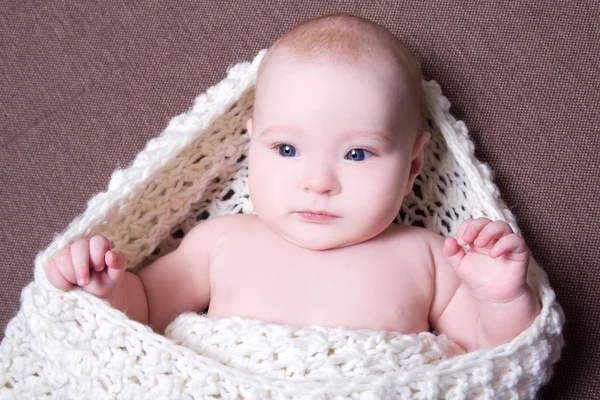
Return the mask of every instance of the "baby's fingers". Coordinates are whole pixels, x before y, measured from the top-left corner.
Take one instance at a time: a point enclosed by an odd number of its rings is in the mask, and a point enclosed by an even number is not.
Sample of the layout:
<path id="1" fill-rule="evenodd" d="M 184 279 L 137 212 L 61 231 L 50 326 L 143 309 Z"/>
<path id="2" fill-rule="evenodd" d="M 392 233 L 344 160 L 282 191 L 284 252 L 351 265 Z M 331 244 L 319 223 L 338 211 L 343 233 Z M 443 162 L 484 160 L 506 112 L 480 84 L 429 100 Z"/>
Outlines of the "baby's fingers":
<path id="1" fill-rule="evenodd" d="M 45 272 L 48 279 L 52 285 L 59 289 L 63 291 L 69 290 L 73 286 L 72 283 L 67 280 L 60 271 L 54 259 L 53 259 L 45 266 Z"/>
<path id="2" fill-rule="evenodd" d="M 70 247 L 71 259 L 77 280 L 77 284 L 80 286 L 84 286 L 88 284 L 90 280 L 89 265 L 90 258 L 88 241 L 84 239 L 80 239 L 73 243 Z"/>
<path id="3" fill-rule="evenodd" d="M 486 225 L 481 231 L 478 236 L 474 241 L 473 244 L 478 247 L 485 247 L 489 244 L 494 244 L 492 240 L 496 241 L 505 236 L 513 233 L 511 227 L 503 221 L 499 220 L 498 221 L 494 221 Z"/>
<path id="4" fill-rule="evenodd" d="M 450 237 L 445 240 L 442 251 L 444 255 L 448 260 L 453 267 L 458 271 L 460 264 L 466 253 L 461 246 L 457 243 L 456 239 Z"/>
<path id="5" fill-rule="evenodd" d="M 107 251 L 105 257 L 105 262 L 107 266 L 107 271 L 108 277 L 111 281 L 118 282 L 122 277 L 125 271 L 126 267 L 126 260 L 124 255 L 118 252 L 112 251 Z"/>
<path id="6" fill-rule="evenodd" d="M 487 218 L 482 218 L 484 217 L 473 220 L 469 220 L 463 221 L 459 227 L 457 232 L 456 239 L 459 245 L 463 246 L 470 245 L 477 237 L 483 228 L 492 221 Z"/>
<path id="7" fill-rule="evenodd" d="M 77 278 L 72 261 L 71 251 L 69 247 L 66 247 L 57 252 L 52 261 L 56 265 L 58 270 L 64 279 L 72 284 L 77 285 Z"/>
<path id="8" fill-rule="evenodd" d="M 91 283 L 83 289 L 87 292 L 101 298 L 106 298 L 111 295 L 118 286 L 122 279 L 125 271 L 125 257 L 120 253 L 112 251 L 107 251 L 104 257 L 105 268 L 101 271 L 91 271 L 92 278 Z"/>
<path id="9" fill-rule="evenodd" d="M 102 236 L 97 235 L 91 238 L 89 244 L 90 254 L 90 258 L 92 266 L 95 271 L 102 271 L 105 266 L 105 254 L 109 251 L 111 247 L 110 243 L 108 239 Z"/>
<path id="10" fill-rule="evenodd" d="M 507 235 L 503 237 L 499 240 L 490 251 L 489 255 L 494 258 L 498 257 L 508 252 L 512 252 L 514 254 L 527 254 L 528 250 L 527 246 L 523 238 L 513 233 L 514 234 Z"/>

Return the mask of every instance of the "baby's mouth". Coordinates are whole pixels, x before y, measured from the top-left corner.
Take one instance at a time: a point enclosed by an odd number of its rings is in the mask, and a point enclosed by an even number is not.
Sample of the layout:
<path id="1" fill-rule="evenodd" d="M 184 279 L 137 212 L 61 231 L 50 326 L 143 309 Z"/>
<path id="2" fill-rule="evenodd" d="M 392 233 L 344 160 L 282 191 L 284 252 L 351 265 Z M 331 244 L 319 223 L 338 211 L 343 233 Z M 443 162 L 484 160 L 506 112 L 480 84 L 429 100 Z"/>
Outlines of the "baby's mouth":
<path id="1" fill-rule="evenodd" d="M 295 213 L 298 216 L 303 220 L 311 222 L 326 222 L 334 220 L 340 217 L 339 216 L 322 211 L 306 210 L 302 210 Z"/>

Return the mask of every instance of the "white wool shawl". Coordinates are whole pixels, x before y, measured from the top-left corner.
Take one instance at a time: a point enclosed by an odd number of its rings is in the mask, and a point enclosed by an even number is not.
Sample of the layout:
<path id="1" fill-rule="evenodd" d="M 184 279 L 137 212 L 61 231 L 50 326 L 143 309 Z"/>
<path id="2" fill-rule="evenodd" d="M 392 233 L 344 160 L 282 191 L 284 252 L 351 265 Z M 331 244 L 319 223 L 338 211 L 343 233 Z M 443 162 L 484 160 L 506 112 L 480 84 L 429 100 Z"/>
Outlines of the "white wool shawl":
<path id="1" fill-rule="evenodd" d="M 508 344 L 467 353 L 441 335 L 426 332 L 409 335 L 397 333 L 317 327 L 294 328 L 246 318 L 212 318 L 189 312 L 178 317 L 162 336 L 110 306 L 107 302 L 78 289 L 62 292 L 54 288 L 45 277 L 44 266 L 56 251 L 80 239 L 102 234 L 110 239 L 114 248 L 127 256 L 129 270 L 135 271 L 177 247 L 183 235 L 202 220 L 219 215 L 253 211 L 248 194 L 246 153 L 249 141 L 244 124 L 251 114 L 256 71 L 265 49 L 252 62 L 240 63 L 229 69 L 227 78 L 197 97 L 191 110 L 173 118 L 161 135 L 150 140 L 128 168 L 114 171 L 107 190 L 90 198 L 87 209 L 35 259 L 35 280 L 23 289 L 20 310 L 10 322 L 0 349 L 0 399 L 27 398 L 136 398 L 163 399 L 220 398 L 298 398 L 533 399 L 538 389 L 551 377 L 552 365 L 559 357 L 563 345 L 562 330 L 564 316 L 543 270 L 533 262 L 528 279 L 544 306 L 532 325 Z M 454 234 L 461 220 L 483 216 L 505 221 L 518 233 L 515 218 L 502 201 L 488 166 L 477 161 L 465 124 L 449 114 L 450 105 L 435 81 L 423 82 L 423 127 L 433 133 L 426 154 L 426 163 L 397 218 L 399 223 L 420 225 L 446 236 Z"/>

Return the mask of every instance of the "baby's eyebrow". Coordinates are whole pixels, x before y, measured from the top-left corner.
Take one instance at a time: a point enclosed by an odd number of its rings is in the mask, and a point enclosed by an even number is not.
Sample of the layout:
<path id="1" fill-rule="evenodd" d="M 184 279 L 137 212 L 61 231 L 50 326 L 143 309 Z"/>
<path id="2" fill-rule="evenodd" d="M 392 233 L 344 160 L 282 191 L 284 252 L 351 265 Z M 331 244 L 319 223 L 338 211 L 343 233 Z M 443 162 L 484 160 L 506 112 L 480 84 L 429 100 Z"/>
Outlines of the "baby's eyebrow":
<path id="1" fill-rule="evenodd" d="M 383 144 L 388 144 L 393 141 L 391 135 L 383 131 L 375 130 L 351 130 L 344 133 L 349 137 L 363 136 L 385 143 Z"/>
<path id="2" fill-rule="evenodd" d="M 344 132 L 344 138 L 351 138 L 359 136 L 363 136 L 388 144 L 393 141 L 391 135 L 383 131 L 375 130 L 349 130 Z M 270 126 L 265 129 L 261 132 L 260 136 L 265 136 L 277 131 L 281 131 L 295 133 L 301 133 L 298 129 L 292 127 L 282 126 Z"/>
<path id="3" fill-rule="evenodd" d="M 291 127 L 283 126 L 271 126 L 266 128 L 261 132 L 259 136 L 264 136 L 268 135 L 277 131 L 291 132 L 294 133 L 299 132 L 299 130 Z"/>

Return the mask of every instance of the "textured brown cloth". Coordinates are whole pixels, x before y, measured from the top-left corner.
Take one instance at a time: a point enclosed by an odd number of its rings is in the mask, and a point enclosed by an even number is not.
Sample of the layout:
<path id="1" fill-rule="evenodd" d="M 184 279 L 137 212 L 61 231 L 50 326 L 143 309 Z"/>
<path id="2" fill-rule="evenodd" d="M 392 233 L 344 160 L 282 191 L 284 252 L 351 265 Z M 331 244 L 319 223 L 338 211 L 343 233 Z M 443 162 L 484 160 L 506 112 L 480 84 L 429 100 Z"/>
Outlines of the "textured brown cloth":
<path id="1" fill-rule="evenodd" d="M 87 198 L 106 188 L 112 170 L 129 164 L 148 139 L 159 134 L 170 118 L 187 110 L 197 95 L 224 78 L 228 66 L 251 58 L 299 21 L 334 12 L 348 12 L 383 24 L 409 45 L 422 64 L 425 78 L 438 80 L 453 105 L 452 114 L 465 121 L 477 146 L 476 156 L 491 165 L 501 192 L 516 215 L 524 235 L 538 261 L 546 269 L 567 317 L 565 351 L 551 383 L 542 391 L 544 399 L 579 399 L 600 398 L 600 347 L 595 344 L 600 339 L 599 246 L 600 121 L 598 109 L 600 88 L 600 2 L 592 1 L 464 2 L 406 0 L 356 1 L 169 1 L 0 1 L 0 332 L 19 307 L 19 290 L 32 279 L 33 256 L 86 207 Z"/>

